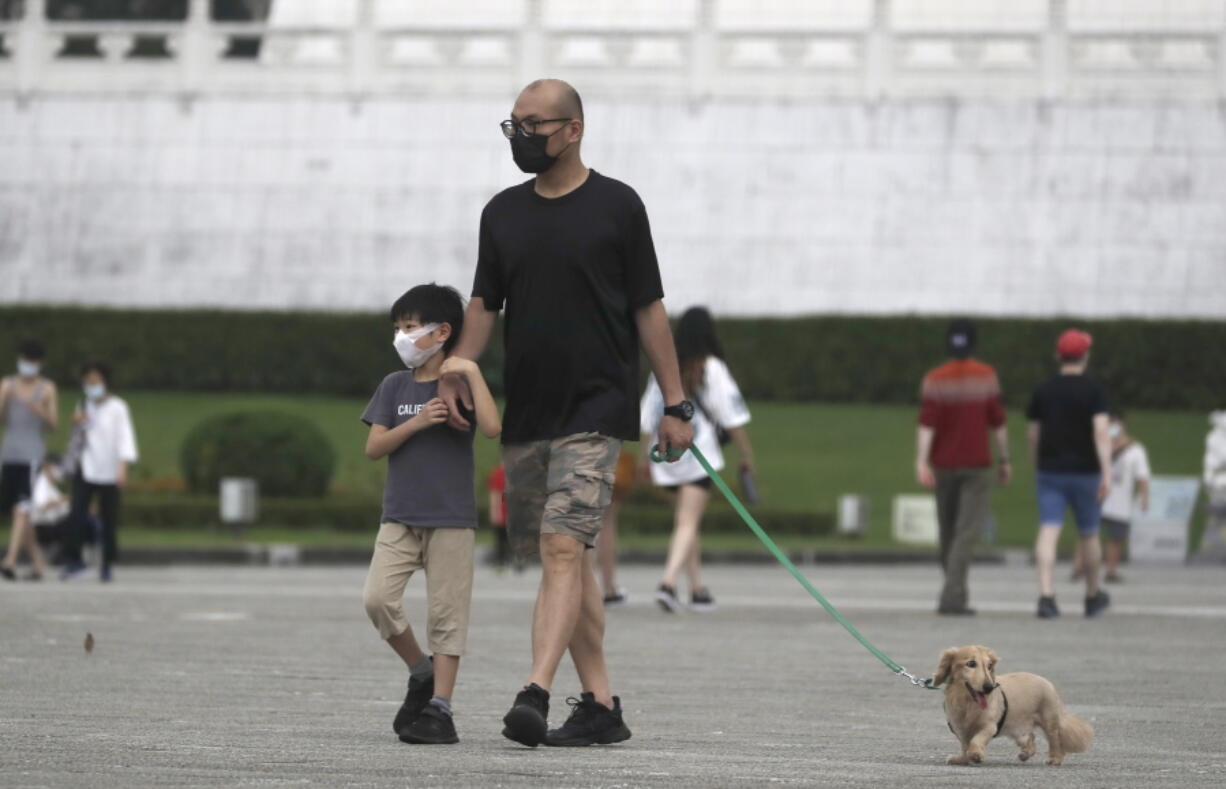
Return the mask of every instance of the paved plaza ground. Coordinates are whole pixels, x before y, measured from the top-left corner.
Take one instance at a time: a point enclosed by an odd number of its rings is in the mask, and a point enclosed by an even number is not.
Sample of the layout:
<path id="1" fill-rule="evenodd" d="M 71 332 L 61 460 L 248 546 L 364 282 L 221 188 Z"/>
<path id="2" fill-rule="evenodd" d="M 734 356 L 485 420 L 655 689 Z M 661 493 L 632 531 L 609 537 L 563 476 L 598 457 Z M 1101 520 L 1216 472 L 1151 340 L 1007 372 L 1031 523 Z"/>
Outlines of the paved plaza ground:
<path id="1" fill-rule="evenodd" d="M 809 566 L 805 572 L 873 641 L 910 669 L 930 676 L 942 647 L 972 643 L 988 644 L 1001 655 L 1000 671 L 1029 670 L 1052 679 L 1071 711 L 1090 719 L 1098 732 L 1088 753 L 1071 755 L 1061 769 L 1017 761 L 1012 743 L 995 741 L 979 768 L 945 766 L 956 745 L 941 715 L 941 694 L 914 689 L 895 677 L 836 625 L 779 567 L 709 567 L 708 580 L 721 608 L 710 614 L 665 615 L 649 601 L 658 568 L 625 567 L 622 578 L 633 594 L 630 606 L 610 612 L 608 646 L 616 691 L 622 695 L 634 737 L 623 745 L 584 749 L 525 749 L 500 737 L 501 719 L 529 666 L 528 625 L 537 576 L 478 572 L 470 646 L 455 701 L 461 745 L 431 747 L 401 745 L 389 724 L 402 697 L 405 673 L 365 618 L 360 597 L 365 568 L 121 568 L 114 584 L 16 583 L 0 589 L 0 786 L 648 786 L 693 787 L 753 785 L 1182 787 L 1226 785 L 1226 568 L 1128 568 L 1126 584 L 1112 589 L 1117 605 L 1100 621 L 1081 617 L 1079 589 L 1060 583 L 1061 621 L 1035 620 L 1032 570 L 1016 564 L 973 569 L 975 619 L 937 618 L 932 612 L 939 578 L 929 566 Z M 552 723 L 564 719 L 566 696 L 579 692 L 572 667 L 565 662 L 553 692 Z M 415 578 L 408 597 L 414 623 L 423 615 L 422 584 Z M 97 640 L 91 656 L 82 647 L 87 631 Z"/>

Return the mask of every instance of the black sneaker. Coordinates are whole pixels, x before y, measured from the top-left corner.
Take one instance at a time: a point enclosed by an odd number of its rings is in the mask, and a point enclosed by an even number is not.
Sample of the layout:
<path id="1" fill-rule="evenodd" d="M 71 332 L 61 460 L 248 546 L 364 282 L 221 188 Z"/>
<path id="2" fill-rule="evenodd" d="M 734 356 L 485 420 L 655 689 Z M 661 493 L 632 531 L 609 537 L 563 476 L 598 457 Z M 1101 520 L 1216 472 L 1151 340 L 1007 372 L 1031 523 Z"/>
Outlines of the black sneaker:
<path id="1" fill-rule="evenodd" d="M 452 716 L 435 704 L 427 704 L 411 722 L 398 733 L 401 741 L 414 744 L 453 744 L 459 742 Z"/>
<path id="2" fill-rule="evenodd" d="M 708 612 L 715 611 L 717 607 L 713 598 L 708 589 L 705 588 L 691 593 L 691 600 L 689 606 L 689 610 L 696 612 Z"/>
<path id="3" fill-rule="evenodd" d="M 406 697 L 395 717 L 393 723 L 393 731 L 399 735 L 401 731 L 411 724 L 422 711 L 434 695 L 434 679 L 433 674 L 426 681 L 410 677 Z"/>
<path id="4" fill-rule="evenodd" d="M 1058 618 L 1060 614 L 1054 597 L 1040 597 L 1038 602 L 1037 615 L 1040 618 Z"/>
<path id="5" fill-rule="evenodd" d="M 663 610 L 670 613 L 675 613 L 681 610 L 683 607 L 682 603 L 677 596 L 675 588 L 661 583 L 658 588 L 655 594 L 655 599 Z"/>
<path id="6" fill-rule="evenodd" d="M 16 581 L 17 577 L 13 568 L 8 566 L 0 565 L 0 576 L 9 581 Z"/>
<path id="7" fill-rule="evenodd" d="M 1100 615 L 1110 606 L 1110 596 L 1105 592 L 1100 590 L 1092 597 L 1085 598 L 1085 617 L 1092 618 Z"/>
<path id="8" fill-rule="evenodd" d="M 607 608 L 619 607 L 626 604 L 628 600 L 628 595 L 627 590 L 623 587 L 617 587 L 614 591 L 608 594 L 603 597 L 603 605 Z"/>
<path id="9" fill-rule="evenodd" d="M 511 709 L 503 718 L 504 725 L 503 736 L 529 747 L 535 747 L 546 739 L 549 698 L 549 692 L 533 683 L 518 693 Z"/>
<path id="10" fill-rule="evenodd" d="M 613 708 L 610 709 L 595 701 L 592 693 L 584 691 L 579 699 L 568 698 L 567 702 L 572 708 L 571 714 L 563 726 L 548 732 L 545 739 L 545 745 L 560 747 L 578 747 L 596 744 L 610 744 L 625 741 L 631 737 L 631 733 L 623 720 L 619 696 L 613 696 Z"/>

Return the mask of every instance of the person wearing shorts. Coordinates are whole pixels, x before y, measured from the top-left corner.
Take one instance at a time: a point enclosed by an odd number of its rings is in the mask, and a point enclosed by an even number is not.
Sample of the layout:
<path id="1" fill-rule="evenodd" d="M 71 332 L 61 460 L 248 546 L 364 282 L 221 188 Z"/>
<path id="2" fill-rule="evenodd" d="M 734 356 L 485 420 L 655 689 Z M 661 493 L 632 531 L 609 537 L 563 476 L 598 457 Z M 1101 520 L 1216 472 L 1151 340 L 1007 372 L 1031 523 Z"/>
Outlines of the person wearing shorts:
<path id="1" fill-rule="evenodd" d="M 36 340 L 25 340 L 17 345 L 16 375 L 0 378 L 0 429 L 4 433 L 0 445 L 0 519 L 12 515 L 15 506 L 28 500 L 31 496 L 35 470 L 45 451 L 45 435 L 56 428 L 58 417 L 57 392 L 55 383 L 41 374 L 45 351 L 43 344 Z"/>
<path id="2" fill-rule="evenodd" d="M 658 434 L 664 450 L 686 450 L 690 444 L 693 406 L 684 400 L 645 206 L 631 187 L 587 168 L 579 157 L 584 125 L 582 102 L 574 88 L 559 80 L 537 80 L 522 90 L 502 128 L 517 166 L 536 177 L 493 196 L 482 212 L 474 286 L 456 356 L 476 360 L 486 347 L 499 311 L 504 309 L 505 397 L 503 444 L 510 535 L 514 550 L 541 554 L 542 576 L 532 623 L 532 669 L 504 720 L 503 736 L 525 745 L 577 746 L 618 742 L 630 738 L 618 697 L 612 694 L 604 654 L 604 607 L 591 556 L 611 495 L 621 443 L 638 438 L 638 355 L 641 346 L 663 388 L 668 406 Z M 549 694 L 560 660 L 569 650 L 583 689 L 565 725 L 555 730 L 547 728 Z M 444 376 L 439 392 L 449 406 L 452 425 L 463 426 L 467 394 L 460 381 Z"/>
<path id="3" fill-rule="evenodd" d="M 597 555 L 601 584 L 604 596 L 603 601 L 605 608 L 623 606 L 628 600 L 628 591 L 617 584 L 619 514 L 621 505 L 633 488 L 637 464 L 633 453 L 622 449 L 616 467 L 611 501 L 604 514 L 602 527 L 598 537 Z"/>
<path id="4" fill-rule="evenodd" d="M 1037 495 L 1040 527 L 1034 550 L 1040 590 L 1037 613 L 1040 618 L 1059 617 L 1053 583 L 1056 548 L 1067 510 L 1073 513 L 1086 566 L 1085 616 L 1096 617 L 1109 606 L 1109 596 L 1099 588 L 1100 542 L 1100 504 L 1109 491 L 1110 451 L 1107 396 L 1101 384 L 1085 376 L 1093 340 L 1089 334 L 1072 328 L 1060 336 L 1055 349 L 1061 370 L 1034 390 L 1027 410 L 1029 447 L 1037 470 Z"/>
<path id="5" fill-rule="evenodd" d="M 409 669 L 408 691 L 391 725 L 401 741 L 414 744 L 449 744 L 459 742 L 452 715 L 452 699 L 460 660 L 466 649 L 472 586 L 474 534 L 477 520 L 474 493 L 473 429 L 457 430 L 446 425 L 447 408 L 438 395 L 438 379 L 444 370 L 464 376 L 472 390 L 475 407 L 472 417 L 486 437 L 496 437 L 500 429 L 497 407 L 477 366 L 471 361 L 448 358 L 462 327 L 464 303 L 456 289 L 429 283 L 409 290 L 392 305 L 393 345 L 407 369 L 385 376 L 360 419 L 370 427 L 364 452 L 372 462 L 388 457 L 381 521 L 363 593 L 365 611 L 378 632 Z M 428 644 L 434 656 L 425 655 L 403 611 L 402 597 L 410 577 L 420 570 L 426 574 Z"/>

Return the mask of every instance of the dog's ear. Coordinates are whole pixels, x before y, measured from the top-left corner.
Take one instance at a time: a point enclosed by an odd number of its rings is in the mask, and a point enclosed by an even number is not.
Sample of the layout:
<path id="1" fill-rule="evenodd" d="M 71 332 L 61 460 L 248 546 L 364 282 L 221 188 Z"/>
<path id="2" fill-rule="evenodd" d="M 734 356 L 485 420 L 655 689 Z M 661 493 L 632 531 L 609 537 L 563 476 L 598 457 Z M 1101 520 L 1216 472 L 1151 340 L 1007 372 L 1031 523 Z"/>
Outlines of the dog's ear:
<path id="1" fill-rule="evenodd" d="M 943 651 L 939 660 L 937 668 L 932 679 L 932 686 L 939 686 L 943 684 L 949 676 L 954 658 L 957 652 L 957 648 L 950 648 Z"/>
<path id="2" fill-rule="evenodd" d="M 988 661 L 988 669 L 994 676 L 997 664 L 999 662 L 999 658 L 995 652 L 989 648 L 985 648 L 985 654 Z"/>

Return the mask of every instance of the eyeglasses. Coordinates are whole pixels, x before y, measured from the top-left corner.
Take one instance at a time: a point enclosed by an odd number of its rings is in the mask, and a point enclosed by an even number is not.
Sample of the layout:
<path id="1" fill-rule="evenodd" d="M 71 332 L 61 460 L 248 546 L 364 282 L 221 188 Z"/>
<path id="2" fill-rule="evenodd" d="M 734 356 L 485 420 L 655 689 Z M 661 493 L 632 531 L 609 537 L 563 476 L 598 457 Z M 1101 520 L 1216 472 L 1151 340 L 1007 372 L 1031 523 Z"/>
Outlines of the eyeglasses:
<path id="1" fill-rule="evenodd" d="M 563 121 L 569 121 L 573 118 L 558 118 L 554 119 L 516 121 L 511 119 L 505 120 L 500 123 L 501 130 L 507 139 L 513 139 L 517 134 L 523 137 L 530 137 L 536 134 L 536 130 L 541 124 Z"/>

